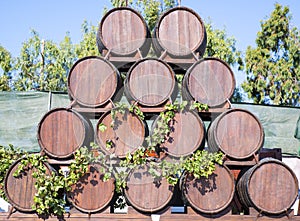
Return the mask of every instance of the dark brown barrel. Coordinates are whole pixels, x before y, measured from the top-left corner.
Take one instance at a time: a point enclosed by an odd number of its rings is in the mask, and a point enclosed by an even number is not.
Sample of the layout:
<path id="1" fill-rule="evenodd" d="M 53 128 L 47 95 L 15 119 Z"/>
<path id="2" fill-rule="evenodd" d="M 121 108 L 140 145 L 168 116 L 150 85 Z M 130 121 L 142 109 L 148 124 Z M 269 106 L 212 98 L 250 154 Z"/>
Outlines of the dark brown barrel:
<path id="1" fill-rule="evenodd" d="M 39 123 L 37 136 L 39 144 L 42 150 L 46 152 L 50 156 L 56 158 L 66 158 L 72 156 L 78 148 L 87 145 L 92 141 L 93 137 L 93 130 L 91 126 L 90 122 L 77 112 L 71 109 L 61 108 L 56 108 L 51 110 L 44 115 Z"/>
<path id="2" fill-rule="evenodd" d="M 17 209 L 23 212 L 33 212 L 32 206 L 34 205 L 34 196 L 37 191 L 34 185 L 36 179 L 32 175 L 34 168 L 30 165 L 24 167 L 25 171 L 21 173 L 18 177 L 14 177 L 13 175 L 18 168 L 21 163 L 22 158 L 13 163 L 7 172 L 5 177 L 4 186 L 4 190 L 7 198 L 10 204 Z M 50 175 L 53 169 L 49 165 L 45 163 L 47 169 L 46 173 Z"/>
<path id="3" fill-rule="evenodd" d="M 208 148 L 213 151 L 221 150 L 224 154 L 230 157 L 237 159 L 245 159 L 253 155 L 260 150 L 263 145 L 264 141 L 264 133 L 263 128 L 259 120 L 250 112 L 246 110 L 235 108 L 237 109 L 230 109 L 226 111 L 219 115 L 216 119 L 212 121 L 208 130 Z"/>
<path id="4" fill-rule="evenodd" d="M 235 185 L 233 176 L 230 171 L 226 166 L 221 166 L 216 164 L 216 170 L 208 178 L 202 177 L 197 179 L 193 177 L 193 175 L 185 173 L 181 182 L 181 188 L 184 200 L 188 202 L 192 207 L 202 213 L 215 214 L 220 212 L 224 210 L 228 207 L 231 202 L 233 198 L 235 189 Z"/>
<path id="5" fill-rule="evenodd" d="M 280 161 L 272 158 L 265 158 L 256 165 L 249 169 L 240 179 L 237 184 L 237 189 L 241 202 L 245 205 L 249 207 L 253 207 L 259 211 L 269 214 L 278 214 L 283 213 L 289 210 L 297 199 L 298 192 L 298 188 L 299 188 L 297 179 L 294 173 L 287 165 Z"/>
<path id="6" fill-rule="evenodd" d="M 105 152 L 112 154 L 113 153 L 120 158 L 126 157 L 127 153 L 133 153 L 138 147 L 142 146 L 146 135 L 148 131 L 145 123 L 135 114 L 130 113 L 127 109 L 124 114 L 120 112 L 117 112 L 114 121 L 112 117 L 111 110 L 103 114 L 98 121 L 96 128 L 96 141 L 101 149 Z M 99 128 L 100 125 L 105 125 L 106 129 L 102 132 Z M 108 148 L 106 143 L 111 143 L 112 146 Z M 114 123 L 111 127 L 113 121 Z"/>
<path id="7" fill-rule="evenodd" d="M 142 212 L 150 213 L 159 211 L 166 207 L 170 201 L 172 197 L 173 193 L 173 187 L 168 183 L 166 179 L 162 177 L 158 178 L 154 178 L 149 172 L 149 165 L 142 165 L 144 166 L 139 166 L 130 173 L 127 179 L 127 187 L 125 190 L 125 196 L 131 206 L 132 206 L 136 209 Z"/>
<path id="8" fill-rule="evenodd" d="M 235 79 L 234 74 L 231 69 L 226 62 L 216 58 L 206 58 L 198 61 L 193 64 L 187 71 L 185 75 L 183 81 L 182 90 L 182 95 L 184 99 L 197 101 L 201 103 L 207 104 L 211 107 L 219 106 L 223 104 L 232 97 L 235 87 Z"/>
<path id="9" fill-rule="evenodd" d="M 206 32 L 204 24 L 202 20 L 199 15 L 190 8 L 182 7 L 175 7 L 162 14 L 162 15 L 158 21 L 154 30 L 153 46 L 158 56 L 165 51 L 170 55 L 176 57 L 183 57 L 190 56 L 194 53 L 199 53 L 200 57 L 204 54 L 206 46 L 207 40 Z"/>
<path id="10" fill-rule="evenodd" d="M 203 122 L 197 113 L 193 111 L 183 111 L 175 113 L 174 118 L 169 124 L 171 131 L 165 138 L 165 142 L 162 143 L 161 146 L 170 155 L 175 157 L 179 157 L 191 155 L 192 153 L 198 149 L 203 149 L 205 141 L 205 127 Z M 156 128 L 161 119 L 159 116 L 153 123 L 152 128 L 152 132 Z"/>
<path id="11" fill-rule="evenodd" d="M 68 194 L 68 198 L 74 207 L 83 212 L 92 213 L 104 210 L 111 202 L 113 198 L 115 189 L 114 179 L 112 178 L 106 181 L 103 181 L 104 174 L 102 169 L 104 168 L 99 164 L 90 164 L 88 167 L 88 172 L 84 176 L 80 178 L 78 182 L 72 186 L 72 190 Z"/>
<path id="12" fill-rule="evenodd" d="M 118 100 L 121 95 L 117 94 L 122 85 L 122 82 L 118 70 L 108 61 L 100 57 L 94 56 L 89 56 L 78 60 L 72 67 L 69 73 L 68 78 L 68 93 L 72 100 L 74 100 L 81 105 L 88 107 L 97 107 L 105 105 L 109 100 Z"/>
<path id="13" fill-rule="evenodd" d="M 150 48 L 151 44 L 151 36 L 146 23 L 142 16 L 138 12 L 131 8 L 125 7 L 119 7 L 110 10 L 105 14 L 100 23 L 97 34 L 97 45 L 100 53 L 104 56 L 104 51 L 105 49 L 111 53 L 118 56 L 128 56 L 137 53 L 138 49 L 145 58 Z"/>
<path id="14" fill-rule="evenodd" d="M 153 107 L 158 106 L 164 103 L 170 99 L 175 100 L 177 95 L 177 85 L 174 73 L 172 69 L 168 64 L 161 60 L 154 58 L 146 58 L 138 61 L 131 67 L 128 73 L 126 78 L 124 87 L 126 96 L 129 101 L 134 101 L 140 104 L 145 106 L 149 106 Z"/>

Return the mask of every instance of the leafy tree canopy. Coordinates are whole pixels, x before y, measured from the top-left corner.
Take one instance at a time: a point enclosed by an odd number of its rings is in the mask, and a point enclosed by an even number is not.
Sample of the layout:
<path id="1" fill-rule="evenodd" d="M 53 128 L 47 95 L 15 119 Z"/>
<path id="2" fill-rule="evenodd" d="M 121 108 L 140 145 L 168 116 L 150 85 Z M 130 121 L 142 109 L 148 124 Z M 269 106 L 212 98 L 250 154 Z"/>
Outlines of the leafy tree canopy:
<path id="1" fill-rule="evenodd" d="M 276 4 L 269 18 L 261 22 L 261 31 L 257 32 L 256 44 L 256 48 L 248 47 L 246 53 L 246 59 L 245 57 L 247 80 L 242 84 L 242 88 L 248 93 L 248 97 L 253 99 L 254 103 L 265 104 L 287 105 L 290 106 L 299 106 L 300 102 L 300 64 L 300 39 L 299 30 L 295 27 L 291 27 L 291 16 L 289 13 L 289 8 Z"/>

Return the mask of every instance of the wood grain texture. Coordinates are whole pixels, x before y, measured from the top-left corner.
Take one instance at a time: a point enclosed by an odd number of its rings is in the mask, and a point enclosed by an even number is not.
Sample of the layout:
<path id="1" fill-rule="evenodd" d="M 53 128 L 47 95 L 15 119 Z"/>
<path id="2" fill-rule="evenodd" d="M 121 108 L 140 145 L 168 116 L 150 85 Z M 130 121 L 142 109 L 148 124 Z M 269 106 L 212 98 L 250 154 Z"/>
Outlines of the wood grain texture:
<path id="1" fill-rule="evenodd" d="M 110 62 L 99 57 L 93 56 L 89 56 L 81 59 L 76 62 L 72 67 L 69 73 L 68 78 L 68 92 L 72 100 L 74 100 L 78 103 L 86 107 L 97 107 L 102 106 L 107 103 L 112 99 L 119 97 L 116 96 L 122 84 L 121 83 L 120 75 L 118 71 Z"/>
<path id="2" fill-rule="evenodd" d="M 224 112 L 215 119 L 211 124 L 208 130 L 208 148 L 209 148 L 215 151 L 220 150 L 228 156 L 237 159 L 245 159 L 253 155 L 262 147 L 264 140 L 264 133 L 263 128 L 259 120 L 250 112 L 246 110 L 236 108 L 234 109 L 230 109 Z"/>
<path id="3" fill-rule="evenodd" d="M 87 144 L 91 141 L 93 134 L 91 126 L 87 120 L 81 115 L 75 111 L 71 109 L 61 108 L 55 108 L 45 114 L 39 123 L 38 128 L 38 142 L 42 150 L 46 152 L 50 156 L 56 158 L 65 158 L 69 157 L 78 149 L 83 146 Z"/>

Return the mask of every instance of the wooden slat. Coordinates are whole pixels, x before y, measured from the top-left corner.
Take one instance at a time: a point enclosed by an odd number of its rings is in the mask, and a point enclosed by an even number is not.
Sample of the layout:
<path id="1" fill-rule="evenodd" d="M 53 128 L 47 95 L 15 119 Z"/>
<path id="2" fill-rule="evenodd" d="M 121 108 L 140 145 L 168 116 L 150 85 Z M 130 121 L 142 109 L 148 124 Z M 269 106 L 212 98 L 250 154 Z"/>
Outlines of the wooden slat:
<path id="1" fill-rule="evenodd" d="M 253 221 L 257 220 L 262 221 L 300 221 L 300 216 L 295 216 L 291 215 L 293 212 L 292 210 L 289 217 L 287 216 L 275 217 L 271 217 L 260 215 L 258 218 L 257 215 L 232 215 L 216 216 L 214 217 L 209 215 L 205 216 L 194 213 L 188 214 L 162 214 L 160 217 L 160 221 L 190 221 L 188 220 L 195 221 L 207 221 L 211 220 L 234 221 Z M 86 221 L 108 221 L 106 220 L 115 221 L 152 221 L 151 215 L 137 214 L 105 214 L 101 213 L 88 215 L 89 214 L 77 213 L 72 213 L 68 218 L 68 214 L 64 218 L 65 221 L 71 221 L 75 220 Z M 8 213 L 0 213 L 0 221 L 6 220 L 13 221 L 39 221 L 43 220 L 43 219 L 34 214 L 18 213 L 13 213 L 9 219 L 7 219 Z M 46 221 L 54 221 L 60 220 L 56 217 L 49 217 Z"/>

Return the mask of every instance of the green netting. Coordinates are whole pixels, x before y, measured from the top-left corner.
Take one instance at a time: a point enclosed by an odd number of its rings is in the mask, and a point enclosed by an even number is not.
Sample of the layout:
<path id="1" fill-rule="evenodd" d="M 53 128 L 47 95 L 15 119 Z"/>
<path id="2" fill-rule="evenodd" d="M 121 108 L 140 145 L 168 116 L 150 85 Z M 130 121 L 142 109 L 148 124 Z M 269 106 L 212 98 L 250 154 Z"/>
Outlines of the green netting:
<path id="1" fill-rule="evenodd" d="M 300 156 L 299 150 L 300 146 L 300 141 L 294 137 L 295 132 L 297 125 L 297 121 L 300 115 L 300 108 L 294 108 L 274 106 L 259 105 L 243 104 L 232 104 L 233 107 L 246 109 L 258 117 L 264 129 L 265 137 L 264 148 L 281 148 L 283 155 L 289 155 Z"/>
<path id="2" fill-rule="evenodd" d="M 43 92 L 0 92 L 0 144 L 6 146 L 9 144 L 13 144 L 15 146 L 31 152 L 35 152 L 40 150 L 37 140 L 37 129 L 39 122 L 43 116 L 48 111 L 49 99 L 49 93 Z M 284 155 L 300 156 L 299 150 L 300 144 L 299 135 L 300 137 L 300 126 L 299 124 L 300 108 L 294 108 L 246 104 L 232 104 L 232 108 L 240 108 L 248 110 L 258 117 L 264 128 L 265 138 L 264 148 L 281 148 Z M 60 107 L 66 107 L 70 105 L 70 101 L 67 94 L 58 94 L 52 93 L 52 97 L 51 108 Z"/>
<path id="3" fill-rule="evenodd" d="M 9 144 L 13 144 L 15 146 L 20 148 L 31 152 L 35 152 L 40 150 L 37 140 L 37 129 L 39 122 L 44 114 L 48 111 L 49 95 L 48 93 L 38 92 L 0 92 L 0 144 L 6 146 Z M 52 94 L 52 107 L 65 107 L 69 104 L 69 100 L 67 95 L 63 94 Z"/>

